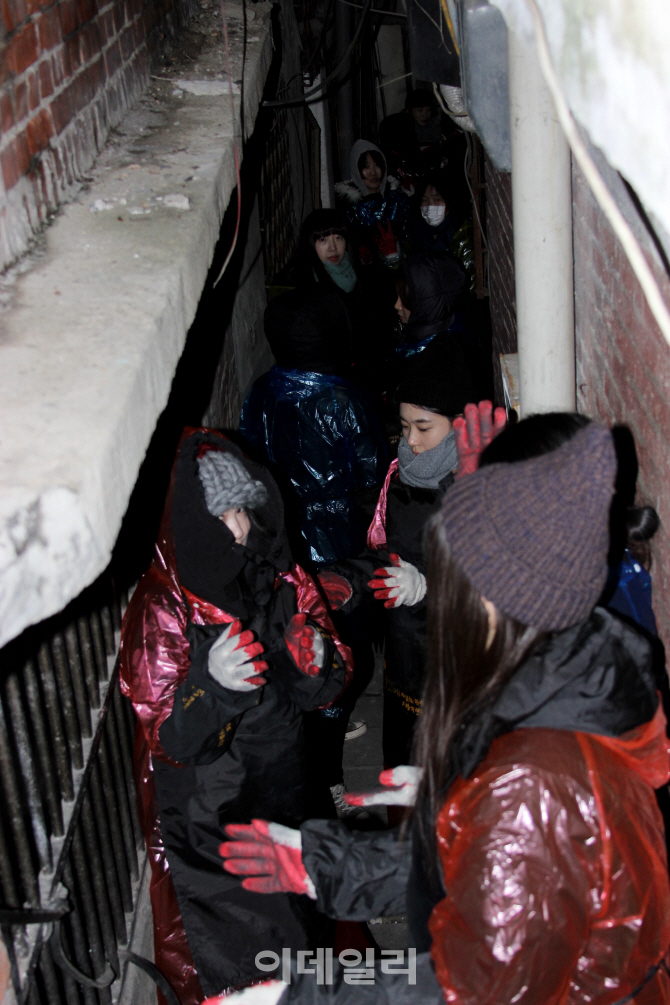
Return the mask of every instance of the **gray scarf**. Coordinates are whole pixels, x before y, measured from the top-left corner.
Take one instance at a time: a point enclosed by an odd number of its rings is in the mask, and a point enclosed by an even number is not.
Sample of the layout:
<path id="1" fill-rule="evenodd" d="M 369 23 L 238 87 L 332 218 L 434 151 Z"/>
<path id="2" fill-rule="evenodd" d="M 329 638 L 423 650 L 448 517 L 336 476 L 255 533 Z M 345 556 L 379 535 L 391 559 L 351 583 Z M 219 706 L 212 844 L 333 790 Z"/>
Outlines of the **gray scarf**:
<path id="1" fill-rule="evenodd" d="M 400 440 L 398 449 L 399 475 L 401 482 L 416 487 L 427 489 L 437 489 L 441 481 L 458 466 L 458 457 L 454 432 L 452 429 L 437 446 L 415 455 L 409 446 L 404 436 Z"/>

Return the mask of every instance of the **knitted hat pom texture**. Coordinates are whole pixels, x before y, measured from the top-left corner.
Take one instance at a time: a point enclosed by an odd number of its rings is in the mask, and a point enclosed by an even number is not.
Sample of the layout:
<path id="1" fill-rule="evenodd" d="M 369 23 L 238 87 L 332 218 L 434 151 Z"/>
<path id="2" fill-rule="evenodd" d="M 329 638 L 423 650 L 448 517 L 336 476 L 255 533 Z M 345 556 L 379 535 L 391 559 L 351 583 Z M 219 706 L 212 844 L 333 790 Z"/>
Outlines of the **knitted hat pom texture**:
<path id="1" fill-rule="evenodd" d="M 268 499 L 267 490 L 261 482 L 253 479 L 237 458 L 230 454 L 220 451 L 208 451 L 204 456 L 198 459 L 199 475 L 204 490 L 207 509 L 211 515 L 218 518 L 227 510 L 237 508 L 255 509 L 263 505 Z"/>
<path id="2" fill-rule="evenodd" d="M 472 585 L 501 611 L 527 625 L 550 631 L 559 631 L 586 618 L 599 599 L 606 581 L 609 543 L 609 517 L 617 466 L 613 440 L 608 428 L 593 422 L 554 452 L 513 464 L 493 464 L 461 480 L 446 494 L 441 514 L 452 554 Z"/>

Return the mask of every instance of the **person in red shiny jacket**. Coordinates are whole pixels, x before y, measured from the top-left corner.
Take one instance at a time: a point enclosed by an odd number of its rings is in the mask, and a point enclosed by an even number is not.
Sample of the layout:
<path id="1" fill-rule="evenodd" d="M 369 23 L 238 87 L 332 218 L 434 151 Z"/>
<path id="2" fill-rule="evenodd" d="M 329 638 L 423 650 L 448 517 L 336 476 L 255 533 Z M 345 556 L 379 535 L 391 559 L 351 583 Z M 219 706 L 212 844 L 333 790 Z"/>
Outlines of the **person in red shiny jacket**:
<path id="1" fill-rule="evenodd" d="M 346 959 L 334 963 L 331 978 L 320 984 L 295 966 L 287 977 L 225 1000 L 227 1005 L 307 1003 L 433 1005 L 619 1005 L 663 1005 L 670 1001 L 670 888 L 663 827 L 654 792 L 670 779 L 670 744 L 659 693 L 660 676 L 648 635 L 597 604 L 607 576 L 609 517 L 616 476 L 616 458 L 611 431 L 593 422 L 552 453 L 513 464 L 493 464 L 457 481 L 430 522 L 428 541 L 429 671 L 413 766 L 398 768 L 381 778 L 394 789 L 377 800 L 415 805 L 410 837 L 346 834 L 336 821 L 309 821 L 292 840 L 265 821 L 229 826 L 221 853 L 231 873 L 245 876 L 249 890 L 292 889 L 314 899 L 321 910 L 353 919 L 407 910 L 415 962 L 409 969 L 376 962 L 365 985 L 353 986 Z"/>
<path id="2" fill-rule="evenodd" d="M 140 723 L 136 756 L 140 809 L 152 867 L 151 888 L 157 964 L 186 1005 L 200 1001 L 205 994 L 244 984 L 259 976 L 254 961 L 258 951 L 287 947 L 307 949 L 324 929 L 312 905 L 306 913 L 299 899 L 283 893 L 274 898 L 259 898 L 222 870 L 217 850 L 224 823 L 268 814 L 295 828 L 304 818 L 302 713 L 330 703 L 344 690 L 351 656 L 336 636 L 314 582 L 291 558 L 285 536 L 281 498 L 272 477 L 218 431 L 186 429 L 177 454 L 154 560 L 134 593 L 124 619 L 121 643 L 121 687 L 132 702 Z"/>

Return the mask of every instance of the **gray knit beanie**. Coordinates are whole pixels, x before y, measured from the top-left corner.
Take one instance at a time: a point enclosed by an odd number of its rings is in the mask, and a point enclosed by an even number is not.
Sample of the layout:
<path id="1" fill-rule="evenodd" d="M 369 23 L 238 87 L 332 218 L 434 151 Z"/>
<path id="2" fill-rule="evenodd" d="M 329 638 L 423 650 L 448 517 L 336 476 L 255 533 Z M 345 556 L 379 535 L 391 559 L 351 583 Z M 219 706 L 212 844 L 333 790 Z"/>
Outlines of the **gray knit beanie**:
<path id="1" fill-rule="evenodd" d="M 240 461 L 230 453 L 219 451 L 209 451 L 198 459 L 199 476 L 204 488 L 207 508 L 211 515 L 218 518 L 227 510 L 235 508 L 257 508 L 267 502 L 268 494 L 266 488 L 261 482 L 253 479 Z"/>
<path id="2" fill-rule="evenodd" d="M 593 422 L 553 452 L 515 464 L 494 464 L 460 480 L 445 496 L 441 514 L 452 555 L 473 586 L 501 611 L 527 625 L 551 631 L 561 630 L 586 618 L 598 600 L 606 582 L 609 541 L 609 515 L 617 467 L 614 445 L 610 430 Z"/>

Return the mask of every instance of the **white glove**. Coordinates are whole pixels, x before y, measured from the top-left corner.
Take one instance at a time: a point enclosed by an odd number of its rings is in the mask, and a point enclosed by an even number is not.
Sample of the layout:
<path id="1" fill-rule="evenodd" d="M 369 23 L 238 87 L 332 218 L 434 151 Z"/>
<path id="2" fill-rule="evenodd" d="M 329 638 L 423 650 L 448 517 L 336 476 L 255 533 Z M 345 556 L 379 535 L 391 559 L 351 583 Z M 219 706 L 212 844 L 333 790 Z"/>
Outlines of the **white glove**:
<path id="1" fill-rule="evenodd" d="M 271 980 L 247 988 L 239 992 L 221 997 L 217 996 L 206 999 L 202 1005 L 276 1005 L 285 990 L 289 985 L 283 981 Z"/>
<path id="2" fill-rule="evenodd" d="M 211 648 L 208 657 L 208 673 L 223 687 L 240 692 L 251 691 L 267 682 L 260 674 L 268 668 L 268 663 L 252 659 L 263 652 L 262 644 L 254 641 L 254 634 L 248 630 L 240 633 L 241 623 L 235 619 L 224 631 Z"/>
<path id="3" fill-rule="evenodd" d="M 423 768 L 406 765 L 400 765 L 395 768 L 382 771 L 379 777 L 380 783 L 388 789 L 386 791 L 367 793 L 345 793 L 344 801 L 353 806 L 392 805 L 410 807 L 415 805 L 417 792 L 423 773 Z"/>
<path id="4" fill-rule="evenodd" d="M 375 599 L 384 600 L 384 607 L 391 608 L 405 605 L 412 606 L 420 602 L 426 595 L 426 578 L 417 568 L 410 563 L 405 561 L 395 554 L 390 554 L 392 566 L 379 569 L 375 571 L 375 578 L 367 584 L 375 591 Z"/>

